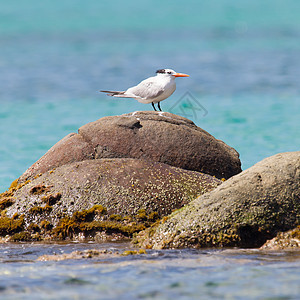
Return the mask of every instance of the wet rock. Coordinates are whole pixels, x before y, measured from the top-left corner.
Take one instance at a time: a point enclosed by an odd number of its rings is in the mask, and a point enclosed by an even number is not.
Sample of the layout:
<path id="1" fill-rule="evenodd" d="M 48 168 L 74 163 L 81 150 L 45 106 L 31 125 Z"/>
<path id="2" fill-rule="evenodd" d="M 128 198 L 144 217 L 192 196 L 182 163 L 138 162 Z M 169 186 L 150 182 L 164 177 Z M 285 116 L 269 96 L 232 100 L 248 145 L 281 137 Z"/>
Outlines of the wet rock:
<path id="1" fill-rule="evenodd" d="M 59 261 L 68 260 L 73 259 L 71 260 L 80 259 L 93 259 L 118 257 L 121 255 L 119 251 L 108 250 L 104 249 L 103 250 L 93 249 L 89 249 L 80 251 L 79 250 L 68 253 L 49 255 L 43 255 L 37 258 L 37 261 Z"/>
<path id="2" fill-rule="evenodd" d="M 278 233 L 276 237 L 272 239 L 267 241 L 260 249 L 265 250 L 300 250 L 300 226 L 297 227 L 297 228 L 290 230 L 286 232 L 282 232 Z"/>
<path id="3" fill-rule="evenodd" d="M 260 247 L 267 239 L 271 239 L 279 232 L 288 230 L 296 227 L 300 219 L 300 152 L 290 152 L 275 155 L 265 159 L 243 172 L 231 178 L 214 190 L 201 196 L 163 220 L 158 226 L 140 233 L 135 242 L 141 246 L 157 248 L 210 247 L 230 246 L 251 247 Z"/>
<path id="4" fill-rule="evenodd" d="M 68 164 L 49 171 L 34 179 L 18 186 L 14 186 L 3 196 L 15 199 L 9 206 L 5 205 L 6 223 L 11 222 L 9 218 L 14 218 L 14 223 L 18 221 L 21 227 L 11 233 L 17 233 L 30 229 L 36 238 L 38 234 L 42 240 L 47 233 L 50 239 L 54 236 L 60 239 L 64 239 L 68 237 L 84 240 L 87 235 L 93 238 L 101 231 L 105 231 L 116 239 L 131 235 L 143 229 L 162 217 L 181 207 L 202 194 L 216 187 L 221 181 L 211 176 L 197 172 L 185 170 L 156 162 L 127 158 L 113 159 L 103 159 L 87 160 Z M 102 237 L 98 236 L 100 240 L 107 239 L 107 235 Z M 19 234 L 13 238 L 18 239 L 21 235 Z M 38 224 L 38 228 L 31 225 Z M 22 234 L 22 238 L 26 236 Z"/>
<path id="5" fill-rule="evenodd" d="M 43 255 L 37 258 L 37 261 L 60 261 L 72 259 L 72 260 L 77 259 L 101 259 L 105 258 L 105 259 L 118 257 L 132 255 L 143 255 L 147 254 L 146 250 L 142 249 L 136 250 L 135 249 L 131 250 L 126 250 L 122 252 L 119 251 L 114 249 L 110 250 L 105 249 L 101 250 L 97 249 L 88 249 L 86 250 L 79 251 L 79 250 L 69 253 L 58 254 L 52 255 Z"/>
<path id="6" fill-rule="evenodd" d="M 73 133 L 67 136 L 55 145 L 41 158 L 26 171 L 20 178 L 19 182 L 23 182 L 39 174 L 76 161 L 82 161 L 88 159 L 111 158 L 129 158 L 148 159 L 184 169 L 206 173 L 221 179 L 230 177 L 241 172 L 241 165 L 237 151 L 198 127 L 190 120 L 173 114 L 162 112 L 137 112 L 118 116 L 105 117 L 94 122 L 86 124 L 79 129 L 78 134 Z"/>

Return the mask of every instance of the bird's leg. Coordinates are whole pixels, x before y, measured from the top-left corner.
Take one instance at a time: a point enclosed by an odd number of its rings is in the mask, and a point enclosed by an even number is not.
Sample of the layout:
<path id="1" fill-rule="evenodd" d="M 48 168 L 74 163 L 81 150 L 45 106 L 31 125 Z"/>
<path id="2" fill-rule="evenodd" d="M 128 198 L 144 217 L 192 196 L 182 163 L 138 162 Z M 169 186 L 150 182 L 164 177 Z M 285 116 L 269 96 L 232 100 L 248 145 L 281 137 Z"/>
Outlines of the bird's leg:
<path id="1" fill-rule="evenodd" d="M 157 111 L 155 107 L 153 102 L 151 103 L 153 108 L 154 108 L 155 111 Z"/>
<path id="2" fill-rule="evenodd" d="M 160 102 L 158 102 L 158 107 L 161 112 L 162 110 L 160 106 Z"/>

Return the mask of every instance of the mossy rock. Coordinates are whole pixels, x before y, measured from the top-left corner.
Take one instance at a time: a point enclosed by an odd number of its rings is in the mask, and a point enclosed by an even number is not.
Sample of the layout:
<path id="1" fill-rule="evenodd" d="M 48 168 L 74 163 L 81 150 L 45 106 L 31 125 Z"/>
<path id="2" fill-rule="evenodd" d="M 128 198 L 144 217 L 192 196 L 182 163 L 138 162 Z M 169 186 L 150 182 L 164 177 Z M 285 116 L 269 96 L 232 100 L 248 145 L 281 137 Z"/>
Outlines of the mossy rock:
<path id="1" fill-rule="evenodd" d="M 231 178 L 209 193 L 203 195 L 164 219 L 157 225 L 140 233 L 134 241 L 138 246 L 159 249 L 163 248 L 208 247 L 230 247 L 234 246 L 245 247 L 260 247 L 265 241 L 274 237 L 279 232 L 295 228 L 300 222 L 300 152 L 291 152 L 278 154 L 263 160 L 247 170 Z"/>
<path id="2" fill-rule="evenodd" d="M 130 239 L 136 233 L 154 224 L 158 219 L 158 215 L 151 213 L 148 216 L 145 210 L 138 211 L 137 215 L 129 216 L 121 216 L 113 215 L 113 218 L 107 215 L 106 209 L 100 205 L 95 205 L 89 209 L 75 212 L 71 217 L 66 215 L 54 226 L 48 221 L 44 220 L 38 224 L 32 223 L 28 225 L 24 222 L 24 216 L 20 216 L 16 215 L 11 218 L 4 216 L 0 217 L 0 237 L 5 237 L 8 242 L 19 242 L 40 241 L 45 240 L 50 241 L 73 240 L 82 240 L 80 241 L 94 240 L 101 241 Z"/>
<path id="3" fill-rule="evenodd" d="M 103 232 L 105 240 L 110 235 L 115 238 L 131 238 L 136 233 L 150 226 L 159 219 L 193 200 L 198 196 L 215 188 L 223 182 L 211 176 L 193 171 L 185 170 L 160 163 L 128 158 L 118 159 L 97 159 L 78 162 L 63 166 L 42 174 L 23 184 L 16 184 L 2 197 L 9 197 L 14 200 L 4 205 L 3 218 L 7 223 L 16 213 L 23 216 L 23 221 L 26 226 L 18 231 L 28 231 L 35 237 L 39 234 L 42 239 L 91 239 Z M 38 224 L 39 228 L 29 228 L 30 224 Z M 7 231 L 3 230 L 2 235 L 11 234 Z"/>

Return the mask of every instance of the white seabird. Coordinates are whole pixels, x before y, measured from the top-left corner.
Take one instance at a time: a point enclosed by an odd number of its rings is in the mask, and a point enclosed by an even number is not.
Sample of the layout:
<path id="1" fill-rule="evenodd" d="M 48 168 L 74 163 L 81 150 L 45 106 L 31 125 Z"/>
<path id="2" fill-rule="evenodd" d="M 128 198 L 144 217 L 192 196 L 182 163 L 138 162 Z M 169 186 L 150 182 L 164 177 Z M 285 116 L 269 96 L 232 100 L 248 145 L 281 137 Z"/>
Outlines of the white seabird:
<path id="1" fill-rule="evenodd" d="M 189 75 L 181 73 L 178 73 L 171 69 L 161 69 L 156 71 L 156 76 L 148 78 L 144 80 L 137 85 L 129 88 L 125 91 L 111 91 L 101 90 L 100 92 L 108 93 L 106 94 L 109 96 L 125 98 L 132 98 L 142 103 L 148 104 L 151 103 L 155 111 L 157 111 L 154 105 L 156 103 L 158 103 L 158 107 L 161 112 L 160 102 L 166 99 L 173 94 L 176 88 L 175 77 L 189 77 Z"/>

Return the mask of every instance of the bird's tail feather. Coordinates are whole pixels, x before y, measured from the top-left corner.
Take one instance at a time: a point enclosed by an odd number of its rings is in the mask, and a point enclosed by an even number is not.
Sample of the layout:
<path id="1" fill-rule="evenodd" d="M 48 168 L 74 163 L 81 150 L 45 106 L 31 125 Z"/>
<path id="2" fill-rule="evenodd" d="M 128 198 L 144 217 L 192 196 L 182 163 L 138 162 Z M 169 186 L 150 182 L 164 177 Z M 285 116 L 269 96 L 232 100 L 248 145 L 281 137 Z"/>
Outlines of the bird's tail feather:
<path id="1" fill-rule="evenodd" d="M 122 95 L 126 92 L 124 91 L 111 91 L 101 90 L 100 92 L 108 93 L 106 94 L 109 96 L 114 96 L 119 97 L 117 96 L 122 97 Z"/>

